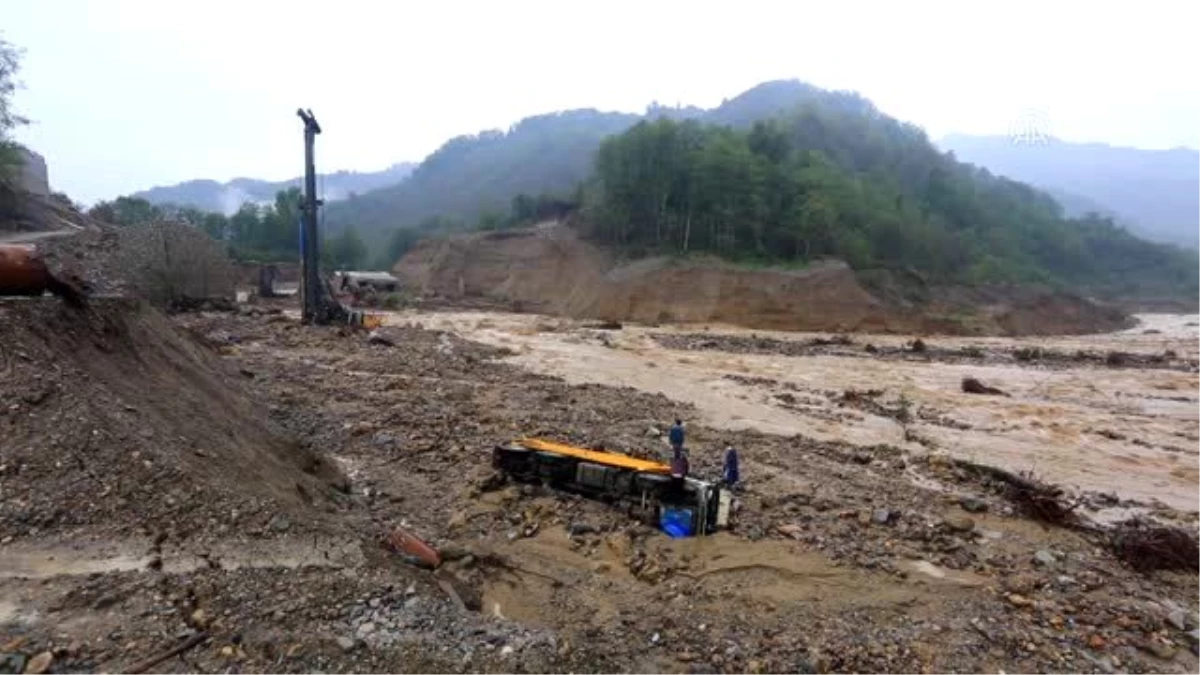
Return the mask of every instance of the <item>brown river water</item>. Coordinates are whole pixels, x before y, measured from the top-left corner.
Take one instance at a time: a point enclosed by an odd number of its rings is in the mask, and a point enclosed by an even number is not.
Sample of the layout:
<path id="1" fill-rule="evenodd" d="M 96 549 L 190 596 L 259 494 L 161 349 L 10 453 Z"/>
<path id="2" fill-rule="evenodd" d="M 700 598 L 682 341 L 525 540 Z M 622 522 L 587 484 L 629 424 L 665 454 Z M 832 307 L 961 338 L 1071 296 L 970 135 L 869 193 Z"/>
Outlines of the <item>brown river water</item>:
<path id="1" fill-rule="evenodd" d="M 971 364 L 904 361 L 831 354 L 800 356 L 666 349 L 653 336 L 672 333 L 770 337 L 779 340 L 807 341 L 819 334 L 756 331 L 726 326 L 625 326 L 619 331 L 584 330 L 584 322 L 526 314 L 491 312 L 404 312 L 389 315 L 387 323 L 420 325 L 515 351 L 508 361 L 535 372 L 561 377 L 569 382 L 629 386 L 696 406 L 705 425 L 734 431 L 744 429 L 868 445 L 887 443 L 911 450 L 939 452 L 1015 471 L 1030 470 L 1049 480 L 1082 489 L 1115 492 L 1123 498 L 1161 502 L 1178 509 L 1196 511 L 1200 495 L 1198 377 L 1193 371 L 1088 366 L 1049 368 L 1007 362 Z M 924 338 L 939 347 L 997 349 L 1030 346 L 1073 352 L 1078 349 L 1158 354 L 1170 348 L 1181 357 L 1195 359 L 1200 351 L 1196 315 L 1141 315 L 1137 327 L 1113 334 L 1027 338 Z M 905 426 L 892 417 L 864 410 L 840 411 L 831 394 L 848 390 L 883 390 L 880 401 L 892 406 L 903 398 L 920 415 Z M 1008 397 L 966 395 L 959 388 L 964 377 L 975 377 L 1008 393 Z M 854 335 L 857 344 L 901 345 L 912 337 Z"/>

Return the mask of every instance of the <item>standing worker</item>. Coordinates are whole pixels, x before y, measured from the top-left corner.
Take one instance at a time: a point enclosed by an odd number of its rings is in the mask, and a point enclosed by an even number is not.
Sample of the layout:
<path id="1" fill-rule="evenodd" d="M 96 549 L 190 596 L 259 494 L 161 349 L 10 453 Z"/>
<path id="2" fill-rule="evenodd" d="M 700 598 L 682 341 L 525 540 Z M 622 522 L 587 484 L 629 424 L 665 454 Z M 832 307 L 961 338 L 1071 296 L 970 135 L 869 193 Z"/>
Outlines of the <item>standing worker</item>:
<path id="1" fill-rule="evenodd" d="M 684 484 L 690 468 L 688 458 L 686 453 L 681 446 L 677 446 L 674 451 L 673 458 L 670 465 L 671 481 L 671 491 L 674 498 L 682 498 L 684 491 Z"/>
<path id="2" fill-rule="evenodd" d="M 731 444 L 727 444 L 724 455 L 723 472 L 723 479 L 726 485 L 731 489 L 736 489 L 740 478 L 738 453 Z"/>
<path id="3" fill-rule="evenodd" d="M 684 444 L 684 429 L 681 420 L 676 418 L 674 426 L 669 430 L 668 439 L 676 456 L 682 451 Z"/>

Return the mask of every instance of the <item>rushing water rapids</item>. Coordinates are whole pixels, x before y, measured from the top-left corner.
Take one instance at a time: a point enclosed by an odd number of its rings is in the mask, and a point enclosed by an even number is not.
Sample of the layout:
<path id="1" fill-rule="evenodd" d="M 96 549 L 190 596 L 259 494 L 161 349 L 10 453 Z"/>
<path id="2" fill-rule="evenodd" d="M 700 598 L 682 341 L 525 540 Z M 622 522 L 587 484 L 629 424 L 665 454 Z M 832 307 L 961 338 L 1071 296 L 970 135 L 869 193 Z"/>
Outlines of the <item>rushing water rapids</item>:
<path id="1" fill-rule="evenodd" d="M 1117 493 L 1121 498 L 1161 502 L 1179 509 L 1196 511 L 1200 487 L 1198 463 L 1198 378 L 1195 369 L 1114 368 L 1088 363 L 1050 368 L 1006 359 L 981 359 L 976 363 L 884 359 L 864 356 L 863 345 L 901 346 L 913 337 L 856 335 L 845 353 L 831 352 L 804 356 L 665 348 L 655 336 L 695 334 L 768 337 L 780 341 L 809 341 L 817 334 L 761 332 L 722 326 L 628 326 L 616 331 L 589 330 L 584 323 L 534 315 L 487 312 L 404 313 L 389 318 L 394 323 L 416 323 L 515 351 L 510 361 L 536 372 L 559 376 L 571 382 L 633 387 L 697 406 L 705 425 L 732 430 L 745 429 L 868 445 L 885 443 L 916 450 L 934 451 L 1014 470 L 1031 470 L 1050 480 L 1083 489 Z M 1181 360 L 1197 359 L 1197 315 L 1142 315 L 1136 328 L 1109 334 L 1045 338 L 924 338 L 933 346 L 957 349 L 973 347 L 986 353 L 1007 354 L 1024 346 L 1070 353 L 1121 351 L 1136 354 L 1161 354 L 1171 350 Z M 961 381 L 972 376 L 1006 392 L 1009 396 L 979 396 L 962 393 Z M 870 406 L 846 406 L 843 398 L 846 391 L 869 392 Z M 892 413 L 904 406 L 912 416 L 903 423 Z"/>

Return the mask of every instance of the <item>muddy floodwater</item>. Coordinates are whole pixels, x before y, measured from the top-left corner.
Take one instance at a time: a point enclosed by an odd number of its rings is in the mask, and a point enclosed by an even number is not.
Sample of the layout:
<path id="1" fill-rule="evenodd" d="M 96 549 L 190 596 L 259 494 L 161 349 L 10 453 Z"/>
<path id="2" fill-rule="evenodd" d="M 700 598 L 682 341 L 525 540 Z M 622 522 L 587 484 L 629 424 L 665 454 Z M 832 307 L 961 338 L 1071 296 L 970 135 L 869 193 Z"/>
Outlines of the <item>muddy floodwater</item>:
<path id="1" fill-rule="evenodd" d="M 450 331 L 462 337 L 513 350 L 510 362 L 539 373 L 562 377 L 569 382 L 629 386 L 696 406 L 705 425 L 734 432 L 743 429 L 867 445 L 888 444 L 916 452 L 938 452 L 1016 471 L 1031 470 L 1050 481 L 1145 502 L 1158 501 L 1184 511 L 1196 511 L 1200 496 L 1198 375 L 1186 362 L 1198 357 L 1197 315 L 1142 315 L 1136 328 L 1103 335 L 1025 338 L 924 337 L 928 346 L 953 350 L 976 348 L 986 355 L 972 362 L 884 358 L 873 351 L 901 348 L 912 336 L 851 335 L 849 344 L 825 353 L 792 355 L 665 347 L 665 337 L 717 336 L 801 343 L 829 335 L 753 331 L 725 326 L 625 326 L 618 330 L 591 329 L 586 322 L 532 315 L 489 312 L 402 312 L 389 316 L 388 322 Z M 1186 365 L 1171 368 L 1015 361 L 1010 354 L 1025 346 L 1071 354 L 1084 350 L 1096 353 L 1167 354 Z M 976 378 L 1008 395 L 968 395 L 960 389 L 964 378 Z M 845 405 L 845 392 L 865 392 L 869 405 Z"/>

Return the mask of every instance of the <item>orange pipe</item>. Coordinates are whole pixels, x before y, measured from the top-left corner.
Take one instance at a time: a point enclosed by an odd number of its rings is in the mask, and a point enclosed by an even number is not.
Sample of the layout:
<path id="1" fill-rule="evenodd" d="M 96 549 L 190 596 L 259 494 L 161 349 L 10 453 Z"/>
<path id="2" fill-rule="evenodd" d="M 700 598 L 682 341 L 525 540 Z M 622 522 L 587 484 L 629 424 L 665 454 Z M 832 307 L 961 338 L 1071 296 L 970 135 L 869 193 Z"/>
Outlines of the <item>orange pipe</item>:
<path id="1" fill-rule="evenodd" d="M 0 295 L 40 296 L 47 290 L 51 280 L 50 272 L 41 259 L 37 256 L 35 247 L 28 245 L 0 245 Z"/>
<path id="2" fill-rule="evenodd" d="M 387 536 L 387 541 L 396 553 L 415 558 L 424 565 L 432 569 L 438 568 L 441 564 L 440 556 L 437 551 L 424 542 L 401 528 L 397 527 Z"/>

